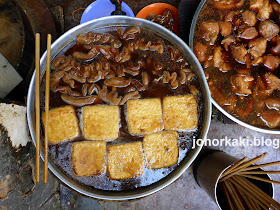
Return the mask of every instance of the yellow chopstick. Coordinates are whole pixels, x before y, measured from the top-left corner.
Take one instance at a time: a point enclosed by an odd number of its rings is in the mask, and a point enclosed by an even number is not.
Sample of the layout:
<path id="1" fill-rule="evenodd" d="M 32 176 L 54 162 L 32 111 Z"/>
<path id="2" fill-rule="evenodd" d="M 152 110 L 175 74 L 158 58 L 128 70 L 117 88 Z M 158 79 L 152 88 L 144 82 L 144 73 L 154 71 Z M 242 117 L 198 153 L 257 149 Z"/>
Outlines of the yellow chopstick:
<path id="1" fill-rule="evenodd" d="M 48 181 L 48 133 L 49 115 L 49 102 L 50 84 L 50 65 L 51 47 L 51 34 L 48 34 L 47 39 L 47 53 L 46 72 L 46 77 L 45 96 L 45 133 L 44 152 L 44 160 L 45 158 L 44 167 L 44 183 L 47 183 Z"/>

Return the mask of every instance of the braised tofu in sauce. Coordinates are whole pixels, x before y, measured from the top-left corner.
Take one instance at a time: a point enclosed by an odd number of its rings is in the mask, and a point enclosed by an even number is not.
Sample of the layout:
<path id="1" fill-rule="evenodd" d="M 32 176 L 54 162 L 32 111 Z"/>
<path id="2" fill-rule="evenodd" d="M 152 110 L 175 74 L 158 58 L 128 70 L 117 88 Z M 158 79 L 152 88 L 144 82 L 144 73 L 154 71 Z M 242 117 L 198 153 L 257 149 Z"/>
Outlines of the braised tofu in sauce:
<path id="1" fill-rule="evenodd" d="M 77 182 L 91 188 L 116 191 L 133 189 L 155 183 L 172 172 L 188 154 L 192 145 L 193 138 L 197 137 L 200 133 L 202 119 L 203 101 L 201 89 L 198 78 L 185 57 L 177 46 L 150 30 L 145 28 L 124 26 L 120 27 L 112 26 L 97 29 L 80 35 L 53 59 L 50 82 L 50 107 L 52 111 L 62 107 L 72 107 L 75 116 L 78 120 L 78 136 L 74 136 L 60 143 L 49 145 L 50 156 L 54 161 L 67 175 Z M 192 99 L 187 101 L 182 100 L 183 107 L 191 103 L 191 107 L 184 110 L 180 109 L 186 116 L 182 119 L 176 118 L 178 123 L 188 123 L 188 127 L 184 127 L 178 131 L 176 127 L 171 131 L 164 127 L 163 112 L 163 100 L 167 97 L 174 97 Z M 158 153 L 149 152 L 150 156 L 157 155 L 158 159 L 151 168 L 145 164 L 145 149 L 142 145 L 145 135 L 162 133 L 166 135 L 176 133 L 172 137 L 172 145 L 168 142 L 162 147 L 162 151 Z M 90 154 L 102 145 L 102 150 L 97 154 Z M 172 157 L 172 160 L 160 161 Z M 43 112 L 44 106 L 44 101 L 41 105 Z M 146 146 L 152 143 L 146 141 Z M 186 122 L 191 117 L 191 121 Z M 42 87 L 42 96 L 44 91 Z"/>
<path id="2" fill-rule="evenodd" d="M 275 0 L 253 0 L 243 1 L 233 0 L 229 1 L 217 0 L 209 0 L 204 5 L 199 15 L 194 35 L 194 51 L 205 71 L 212 96 L 217 103 L 230 114 L 247 123 L 258 127 L 280 129 L 280 111 L 278 106 L 280 101 L 280 82 L 280 40 L 279 36 L 280 12 L 280 6 Z"/>

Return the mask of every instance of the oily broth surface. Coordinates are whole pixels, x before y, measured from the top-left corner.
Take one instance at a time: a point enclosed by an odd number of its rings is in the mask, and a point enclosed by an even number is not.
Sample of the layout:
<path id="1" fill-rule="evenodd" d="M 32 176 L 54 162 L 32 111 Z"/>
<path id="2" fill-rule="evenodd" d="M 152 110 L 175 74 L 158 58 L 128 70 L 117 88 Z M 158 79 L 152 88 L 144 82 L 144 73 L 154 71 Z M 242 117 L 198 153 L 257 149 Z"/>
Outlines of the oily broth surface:
<path id="1" fill-rule="evenodd" d="M 78 177 L 73 174 L 72 165 L 72 158 L 71 151 L 72 143 L 85 140 L 82 135 L 75 139 L 54 145 L 49 145 L 49 151 L 50 157 L 59 168 L 68 176 L 81 184 L 91 188 L 114 191 L 129 190 L 149 185 L 156 182 L 170 174 L 180 163 L 186 156 L 191 149 L 193 141 L 193 138 L 197 138 L 199 136 L 201 128 L 203 104 L 203 100 L 200 86 L 196 75 L 190 84 L 194 85 L 199 91 L 198 95 L 196 96 L 198 108 L 198 126 L 195 130 L 189 131 L 182 131 L 178 132 L 179 136 L 179 156 L 177 164 L 167 168 L 157 169 L 150 169 L 144 168 L 144 173 L 142 177 L 120 180 L 113 180 L 109 179 L 108 169 L 105 174 L 96 176 L 84 177 Z M 180 85 L 176 90 L 172 89 L 169 83 L 165 84 L 158 84 L 152 83 L 147 90 L 139 92 L 141 95 L 141 99 L 148 98 L 158 98 L 162 99 L 166 96 L 192 94 L 186 84 Z M 121 126 L 119 132 L 119 138 L 112 141 L 107 141 L 107 146 L 116 144 L 129 143 L 136 141 L 141 141 L 142 143 L 143 136 L 136 136 L 129 134 L 126 119 L 126 105 L 120 106 L 121 120 Z M 157 56 L 156 58 L 163 62 L 166 69 L 175 68 L 170 65 L 170 60 L 169 55 L 166 49 L 167 45 L 175 46 L 165 39 L 148 29 L 141 28 L 141 33 L 138 35 L 148 40 L 153 41 L 160 39 L 164 44 L 165 51 L 162 56 Z M 67 105 L 61 98 L 59 93 L 53 93 L 51 90 L 50 95 L 50 109 Z M 105 27 L 90 32 L 101 33 L 105 33 L 115 35 L 117 27 Z M 56 57 L 63 55 L 68 55 L 75 50 L 77 50 L 77 47 L 74 42 L 69 45 L 70 47 L 62 50 Z M 81 122 L 82 115 L 81 108 L 75 107 L 79 121 Z M 41 88 L 41 99 L 44 98 L 44 88 Z M 44 107 L 44 101 L 41 100 L 41 110 L 43 113 Z M 141 69 L 139 75 L 132 78 L 140 79 L 141 75 Z M 147 67 L 144 71 L 149 71 Z M 45 86 L 44 81 L 41 86 Z M 148 56 L 151 54 L 147 52 Z"/>

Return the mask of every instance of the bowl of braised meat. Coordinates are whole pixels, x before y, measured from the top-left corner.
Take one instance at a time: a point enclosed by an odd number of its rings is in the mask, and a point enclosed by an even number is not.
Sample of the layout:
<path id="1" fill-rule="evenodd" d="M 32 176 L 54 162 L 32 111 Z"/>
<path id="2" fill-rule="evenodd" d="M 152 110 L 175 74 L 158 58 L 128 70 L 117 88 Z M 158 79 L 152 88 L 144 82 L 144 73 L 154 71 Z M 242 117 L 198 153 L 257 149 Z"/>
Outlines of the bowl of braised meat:
<path id="1" fill-rule="evenodd" d="M 201 150 L 201 146 L 192 147 L 193 141 L 198 138 L 204 140 L 206 136 L 210 122 L 211 110 L 210 94 L 202 68 L 195 56 L 185 43 L 173 33 L 161 26 L 148 20 L 119 16 L 113 16 L 91 21 L 76 27 L 67 32 L 52 44 L 51 53 L 50 94 L 50 105 L 48 133 L 49 139 L 49 168 L 58 179 L 71 188 L 85 195 L 99 199 L 118 200 L 134 199 L 146 196 L 161 189 L 176 180 L 190 165 Z M 28 97 L 28 122 L 34 144 L 35 117 L 34 108 L 35 79 L 34 75 L 31 82 Z M 45 83 L 46 53 L 41 58 L 41 98 L 44 98 Z M 44 110 L 44 99 L 41 103 L 42 123 L 42 132 L 44 132 L 45 115 Z"/>
<path id="2" fill-rule="evenodd" d="M 231 0 L 227 1 L 223 0 L 209 0 L 201 2 L 193 19 L 189 42 L 202 66 L 207 79 L 214 105 L 227 116 L 239 124 L 258 131 L 270 133 L 280 133 L 280 40 L 279 32 L 280 16 L 280 6 L 276 1 L 264 0 Z"/>

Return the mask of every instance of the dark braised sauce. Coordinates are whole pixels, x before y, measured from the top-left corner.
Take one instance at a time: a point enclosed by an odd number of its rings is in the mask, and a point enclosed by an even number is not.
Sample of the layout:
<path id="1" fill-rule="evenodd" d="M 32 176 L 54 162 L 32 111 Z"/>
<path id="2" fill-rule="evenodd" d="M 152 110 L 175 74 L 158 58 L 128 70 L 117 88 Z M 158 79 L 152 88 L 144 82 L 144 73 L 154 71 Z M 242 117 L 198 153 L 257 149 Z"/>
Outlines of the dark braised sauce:
<path id="1" fill-rule="evenodd" d="M 280 59 L 280 51 L 277 50 L 280 45 L 279 26 L 280 5 L 275 1 L 263 0 L 265 1 L 243 1 L 236 0 L 228 1 L 212 1 L 208 0 L 204 5 L 199 15 L 194 35 L 194 51 L 199 60 L 204 68 L 212 96 L 217 103 L 226 111 L 241 120 L 252 125 L 263 128 L 274 128 L 279 129 L 280 125 L 280 101 L 279 97 L 280 91 L 280 70 L 279 65 Z M 274 29 L 275 35 L 271 31 L 267 34 L 265 27 L 269 27 Z M 205 28 L 208 28 L 211 32 L 207 33 Z M 261 3 L 255 6 L 254 2 Z"/>
<path id="2" fill-rule="evenodd" d="M 87 177 L 76 177 L 73 173 L 72 168 L 71 147 L 73 142 L 85 140 L 82 136 L 70 141 L 54 145 L 49 145 L 49 150 L 50 156 L 54 161 L 68 176 L 82 184 L 89 187 L 105 190 L 112 190 L 116 191 L 134 189 L 140 187 L 149 185 L 158 181 L 173 171 L 177 166 L 184 159 L 191 148 L 193 139 L 199 135 L 201 126 L 203 105 L 202 95 L 198 80 L 190 68 L 191 68 L 178 50 L 172 61 L 170 57 L 170 45 L 173 49 L 177 49 L 170 42 L 151 31 L 144 28 L 140 28 L 141 31 L 133 38 L 126 40 L 122 39 L 117 27 L 112 27 L 108 28 L 101 28 L 91 33 L 100 33 L 110 35 L 122 42 L 122 46 L 118 48 L 119 53 L 123 51 L 125 46 L 134 41 L 142 39 L 148 40 L 152 43 L 159 41 L 161 42 L 164 50 L 161 56 L 158 51 L 144 50 L 136 50 L 132 52 L 130 60 L 136 65 L 136 61 L 140 60 L 144 63 L 139 70 L 138 74 L 134 76 L 125 72 L 123 77 L 127 79 L 131 78 L 136 80 L 144 86 L 142 88 L 136 85 L 132 89 L 137 92 L 136 98 L 161 98 L 171 95 L 179 95 L 194 94 L 197 99 L 198 107 L 198 128 L 192 131 L 184 132 L 179 132 L 179 156 L 178 163 L 172 167 L 160 169 L 149 169 L 145 168 L 143 176 L 138 178 L 119 180 L 110 180 L 108 172 L 102 175 Z M 50 84 L 52 89 L 50 96 L 50 109 L 70 104 L 61 98 L 63 94 L 67 95 L 74 98 L 81 98 L 94 96 L 99 97 L 98 93 L 95 92 L 83 95 L 82 90 L 84 83 L 75 81 L 75 85 L 67 92 L 59 88 L 61 86 L 68 86 L 69 83 L 60 78 L 57 83 Z M 101 99 L 99 98 L 91 103 L 85 105 L 100 104 L 115 104 L 120 106 L 121 114 L 121 125 L 119 133 L 119 138 L 113 141 L 107 141 L 107 146 L 115 144 L 126 143 L 136 141 L 142 141 L 143 137 L 133 136 L 129 134 L 125 117 L 125 105 L 121 105 L 120 101 L 109 98 Z M 74 42 L 71 46 L 61 51 L 54 59 L 51 75 L 57 72 L 60 64 L 54 67 L 54 63 L 56 59 L 65 55 L 64 62 L 67 57 L 74 55 L 75 52 L 81 52 L 85 54 L 90 51 L 85 49 L 83 45 Z M 86 66 L 96 62 L 109 62 L 112 64 L 120 65 L 112 59 L 104 59 L 103 53 L 101 53 L 88 61 L 79 59 L 75 59 L 75 65 L 79 67 L 77 71 L 84 68 Z M 185 69 L 186 79 L 183 85 L 179 83 L 177 88 L 173 88 L 177 85 L 167 79 L 163 82 L 165 71 L 170 73 L 175 72 L 178 76 L 175 82 L 180 80 L 182 71 Z M 108 86 L 107 88 L 108 92 L 114 91 L 118 93 L 118 97 L 124 97 L 129 91 L 129 86 L 116 88 Z M 104 78 L 90 84 L 97 84 L 101 90 L 104 86 L 104 82 L 111 77 Z M 143 85 L 142 72 L 147 72 L 149 80 L 148 85 Z M 82 106 L 73 104 L 76 109 L 77 115 L 80 118 Z M 124 32 L 131 28 L 128 27 L 122 27 Z M 121 64 L 127 67 L 128 63 L 125 62 Z M 43 100 L 40 106 L 44 109 Z M 154 66 L 161 65 L 160 69 Z M 93 45 L 101 45 L 98 42 Z"/>
<path id="3" fill-rule="evenodd" d="M 163 26 L 171 31 L 173 31 L 174 27 L 174 15 L 172 11 L 168 9 L 165 9 L 163 13 L 159 15 L 155 15 L 154 13 L 150 13 L 147 17 L 146 19 L 159 24 Z"/>

